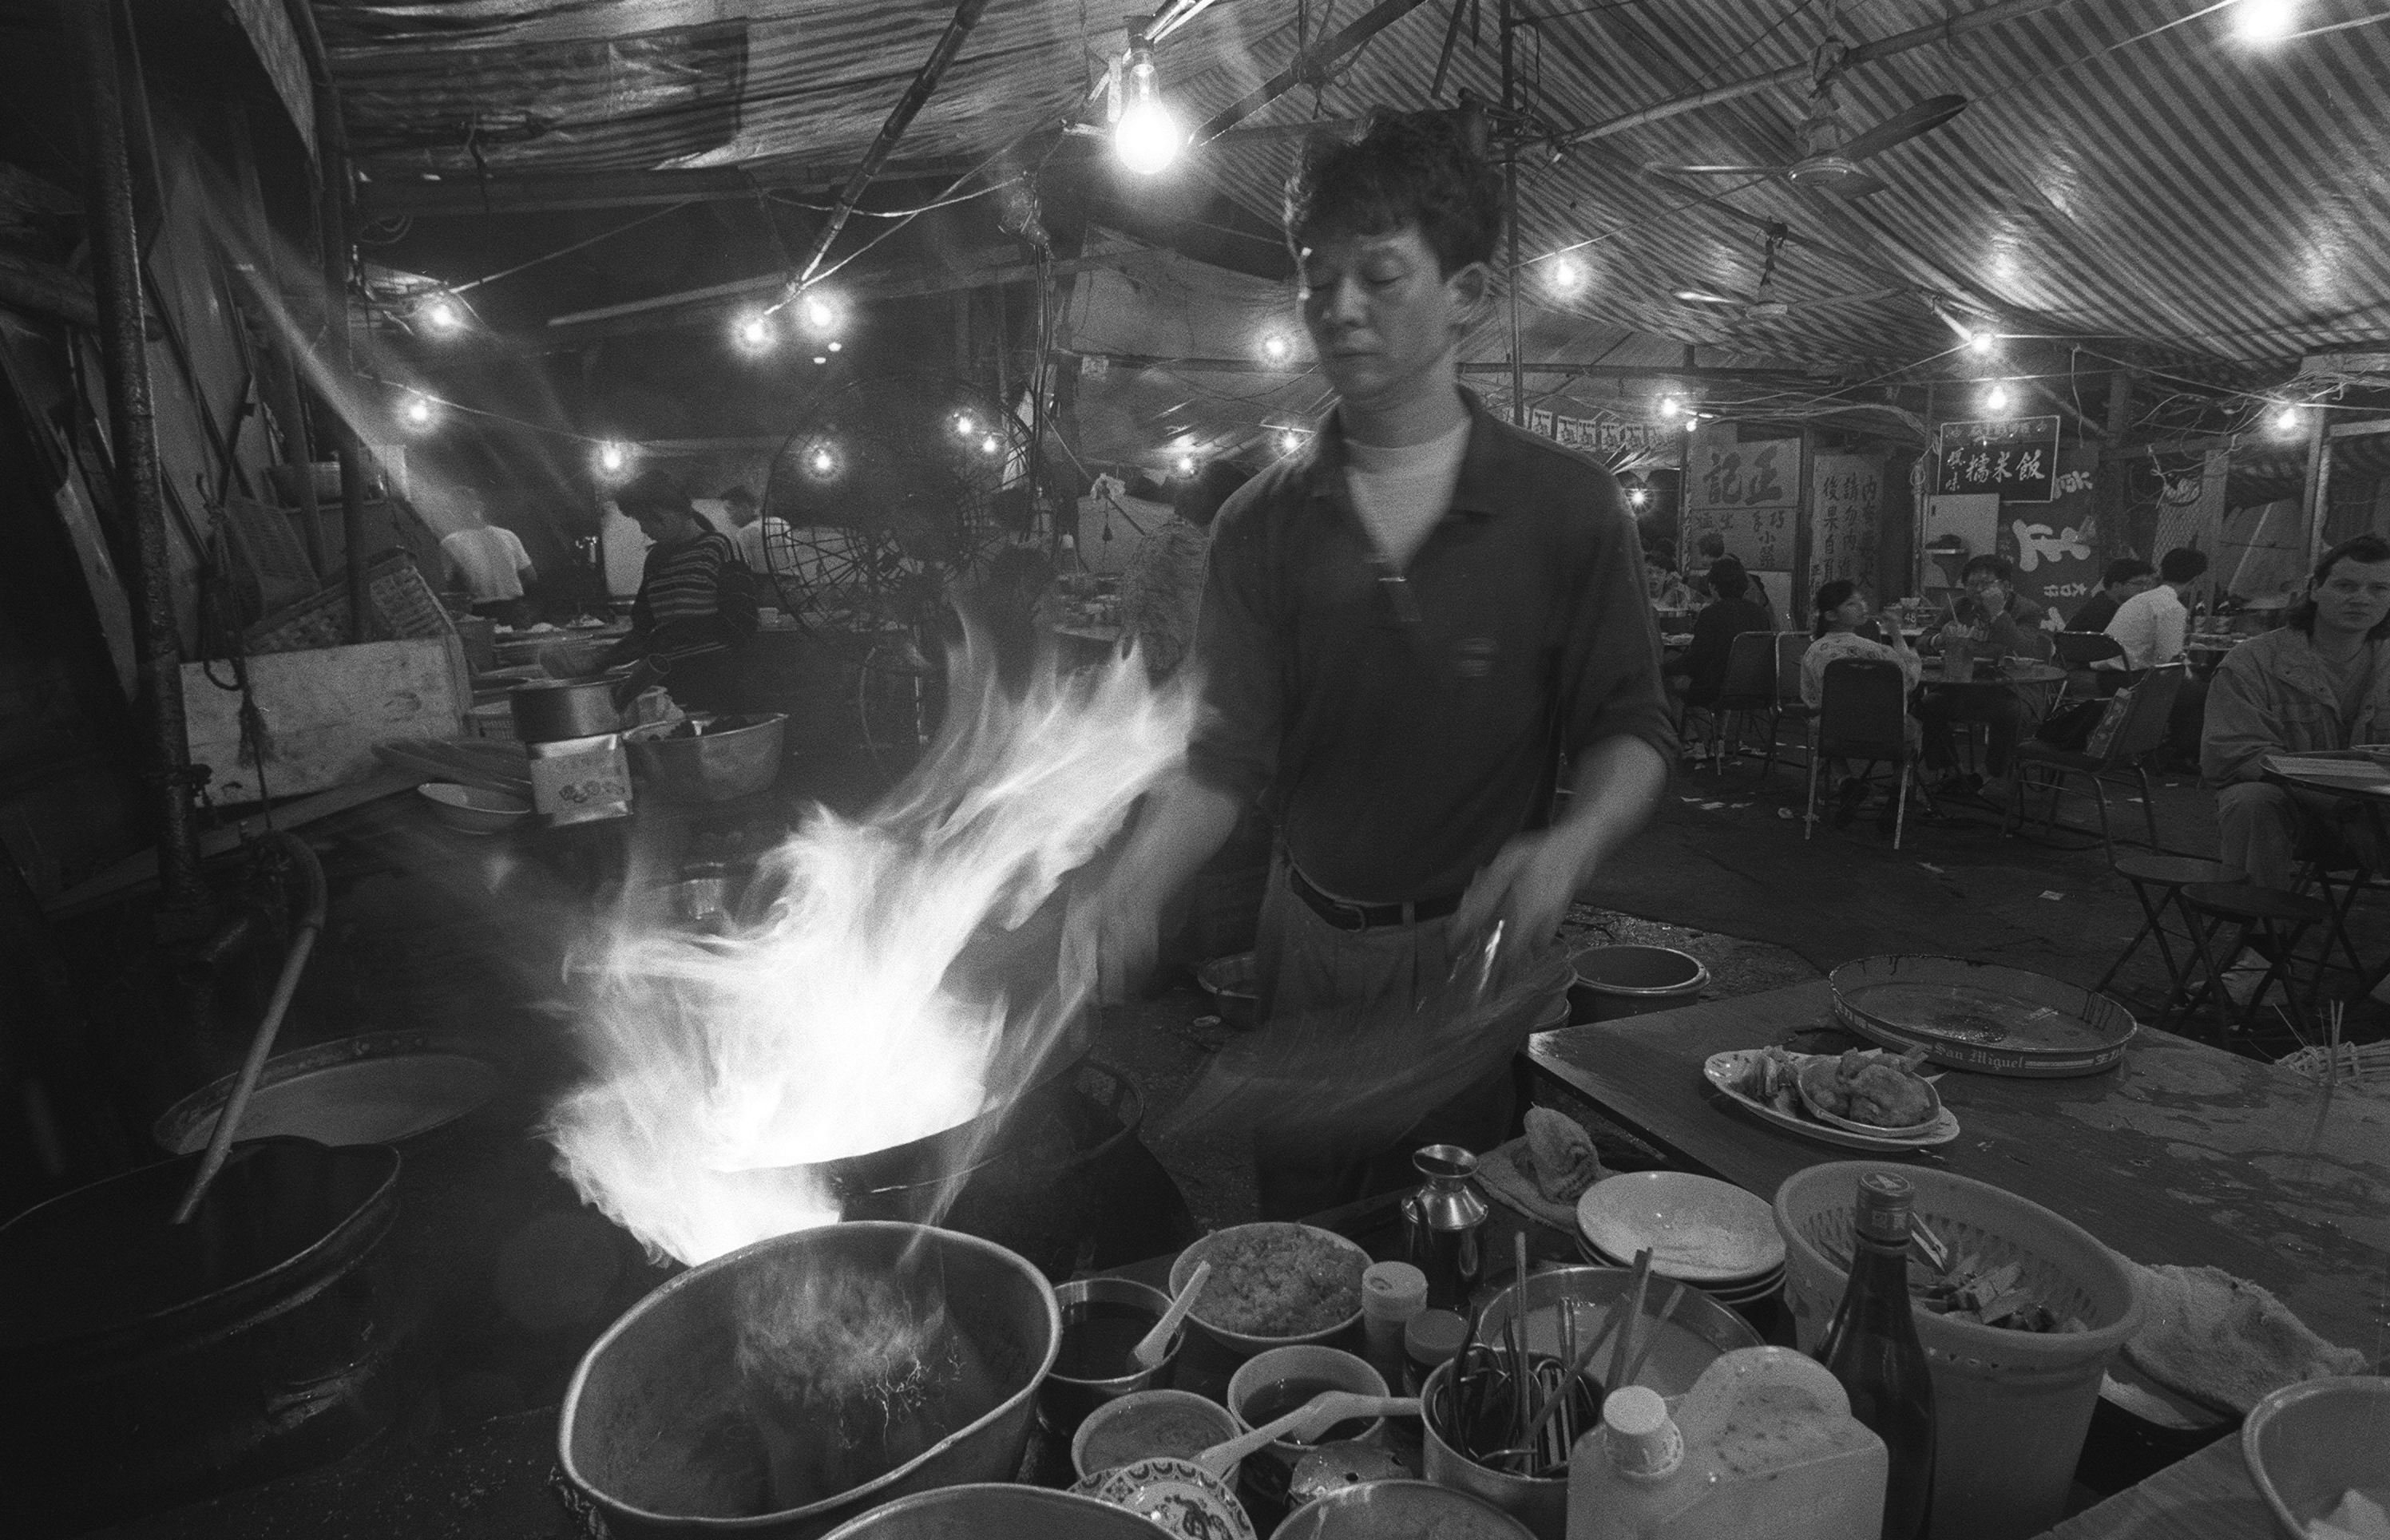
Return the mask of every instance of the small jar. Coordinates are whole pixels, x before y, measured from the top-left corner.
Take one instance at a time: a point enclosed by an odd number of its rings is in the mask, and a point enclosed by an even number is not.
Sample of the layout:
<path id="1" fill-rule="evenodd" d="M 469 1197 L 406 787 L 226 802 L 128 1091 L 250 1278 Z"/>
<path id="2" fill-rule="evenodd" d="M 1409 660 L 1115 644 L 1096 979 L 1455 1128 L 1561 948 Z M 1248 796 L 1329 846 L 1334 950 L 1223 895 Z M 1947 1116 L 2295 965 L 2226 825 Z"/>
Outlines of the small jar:
<path id="1" fill-rule="evenodd" d="M 1362 1308 L 1368 1360 L 1390 1386 L 1403 1383 L 1406 1362 L 1404 1333 L 1409 1322 L 1427 1308 L 1428 1284 L 1425 1274 L 1409 1264 L 1399 1262 L 1376 1263 L 1365 1270 L 1362 1279 Z"/>
<path id="2" fill-rule="evenodd" d="M 1407 1395 L 1420 1395 L 1425 1383 L 1436 1368 L 1458 1354 L 1468 1334 L 1468 1322 L 1458 1314 L 1449 1310 L 1427 1309 L 1412 1318 L 1405 1331 L 1406 1367 L 1403 1382 Z"/>

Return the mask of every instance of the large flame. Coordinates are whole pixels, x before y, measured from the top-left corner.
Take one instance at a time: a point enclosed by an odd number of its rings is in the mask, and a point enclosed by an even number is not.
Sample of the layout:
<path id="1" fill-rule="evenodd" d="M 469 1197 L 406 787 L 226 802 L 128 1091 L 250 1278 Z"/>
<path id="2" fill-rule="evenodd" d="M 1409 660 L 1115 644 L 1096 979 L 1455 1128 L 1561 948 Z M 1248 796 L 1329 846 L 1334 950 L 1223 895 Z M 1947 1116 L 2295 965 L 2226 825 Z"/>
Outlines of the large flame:
<path id="1" fill-rule="evenodd" d="M 580 1193 L 654 1250 L 692 1264 L 759 1239 L 838 1218 L 833 1195 L 781 1169 L 890 1148 L 956 1126 L 1002 1099 L 1071 1020 L 1092 981 L 1062 977 L 1049 945 L 1031 969 L 974 967 L 966 945 L 1020 927 L 1117 831 L 1138 796 L 1180 763 L 1191 720 L 1192 692 L 1178 681 L 1156 688 L 1135 655 L 1071 674 L 1045 667 L 1023 692 L 1007 693 L 977 648 L 953 670 L 955 707 L 924 763 L 873 813 L 855 822 L 819 809 L 764 863 L 756 880 L 777 896 L 761 918 L 726 936 L 695 936 L 624 916 L 579 970 L 586 989 L 579 1018 L 594 1077 L 557 1107 L 546 1130 Z"/>

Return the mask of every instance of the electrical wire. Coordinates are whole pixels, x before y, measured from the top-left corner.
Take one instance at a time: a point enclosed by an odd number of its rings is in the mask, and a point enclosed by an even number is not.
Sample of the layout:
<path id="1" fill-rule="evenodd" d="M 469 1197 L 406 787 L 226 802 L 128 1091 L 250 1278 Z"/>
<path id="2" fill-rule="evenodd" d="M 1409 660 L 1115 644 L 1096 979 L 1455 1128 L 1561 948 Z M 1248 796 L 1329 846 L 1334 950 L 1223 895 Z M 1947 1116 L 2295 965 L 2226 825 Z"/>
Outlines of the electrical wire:
<path id="1" fill-rule="evenodd" d="M 452 296 L 511 276 L 548 262 L 583 250 L 692 206 L 694 200 L 684 200 L 649 212 L 596 235 L 534 257 L 508 268 L 461 284 L 448 287 L 443 291 Z"/>

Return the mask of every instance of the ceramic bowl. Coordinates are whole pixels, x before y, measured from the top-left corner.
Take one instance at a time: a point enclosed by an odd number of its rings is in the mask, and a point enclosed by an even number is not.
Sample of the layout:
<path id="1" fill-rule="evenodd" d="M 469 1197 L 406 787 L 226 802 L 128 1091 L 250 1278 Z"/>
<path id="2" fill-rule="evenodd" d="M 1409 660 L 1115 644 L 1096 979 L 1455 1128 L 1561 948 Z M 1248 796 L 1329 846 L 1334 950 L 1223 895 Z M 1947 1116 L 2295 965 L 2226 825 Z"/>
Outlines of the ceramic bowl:
<path id="1" fill-rule="evenodd" d="M 1099 1405 L 1085 1418 L 1072 1440 L 1071 1450 L 1074 1470 L 1084 1482 L 1119 1465 L 1151 1457 L 1185 1457 L 1230 1440 L 1241 1431 L 1235 1418 L 1220 1404 L 1190 1392 L 1163 1389 L 1139 1391 Z"/>
<path id="2" fill-rule="evenodd" d="M 2242 1425 L 2242 1448 L 2253 1482 L 2271 1509 L 2283 1534 L 2293 1540 L 2307 1540 L 2309 1521 L 2328 1518 L 2351 1488 L 2365 1491 L 2378 1502 L 2390 1496 L 2390 1377 L 2345 1376 L 2314 1380 L 2280 1388 L 2256 1404 Z"/>
<path id="3" fill-rule="evenodd" d="M 1071 1435 L 1098 1405 L 1137 1392 L 1151 1389 L 1166 1380 L 1186 1335 L 1183 1328 L 1173 1334 L 1157 1366 L 1107 1378 L 1092 1379 L 1065 1375 L 1060 1366 L 1067 1361 L 1073 1345 L 1073 1330 L 1089 1304 L 1126 1305 L 1143 1314 L 1141 1329 L 1148 1330 L 1167 1312 L 1170 1298 L 1149 1285 L 1116 1277 L 1096 1277 L 1056 1285 L 1055 1292 L 1063 1319 L 1063 1346 L 1057 1368 L 1049 1372 L 1040 1388 L 1038 1408 L 1040 1424 L 1057 1435 Z"/>
<path id="4" fill-rule="evenodd" d="M 1300 1344 L 1264 1352 L 1241 1365 L 1229 1380 L 1225 1401 L 1242 1433 L 1292 1408 L 1289 1405 L 1257 1418 L 1247 1410 L 1248 1401 L 1289 1380 L 1325 1381 L 1323 1388 L 1381 1397 L 1390 1393 L 1379 1370 L 1356 1354 L 1315 1344 Z M 1290 1487 L 1294 1469 L 1314 1446 L 1280 1437 L 1248 1457 L 1246 1475 L 1257 1492 L 1274 1501 L 1282 1500 Z M 1373 1440 L 1383 1430 L 1383 1418 L 1372 1418 L 1359 1431 L 1342 1435 L 1350 1440 Z"/>
<path id="5" fill-rule="evenodd" d="M 1079 1482 L 1072 1490 L 1136 1514 L 1180 1540 L 1257 1540 L 1251 1520 L 1230 1486 L 1190 1460 L 1155 1457 L 1107 1470 Z"/>
<path id="6" fill-rule="evenodd" d="M 1264 1337 L 1229 1329 L 1205 1318 L 1205 1303 L 1201 1298 L 1187 1319 L 1238 1356 L 1246 1357 L 1284 1345 L 1325 1343 L 1356 1328 L 1361 1320 L 1359 1276 L 1371 1262 L 1367 1251 L 1356 1243 L 1325 1229 L 1287 1222 L 1265 1222 L 1221 1229 L 1188 1246 L 1174 1262 L 1168 1279 L 1168 1292 L 1175 1298 L 1200 1262 L 1215 1248 L 1240 1238 L 1299 1230 L 1349 1251 L 1356 1259 L 1354 1309 L 1349 1316 L 1319 1330 L 1280 1337 Z M 1206 1285 L 1206 1299 L 1219 1280 L 1216 1268 L 1213 1284 Z"/>

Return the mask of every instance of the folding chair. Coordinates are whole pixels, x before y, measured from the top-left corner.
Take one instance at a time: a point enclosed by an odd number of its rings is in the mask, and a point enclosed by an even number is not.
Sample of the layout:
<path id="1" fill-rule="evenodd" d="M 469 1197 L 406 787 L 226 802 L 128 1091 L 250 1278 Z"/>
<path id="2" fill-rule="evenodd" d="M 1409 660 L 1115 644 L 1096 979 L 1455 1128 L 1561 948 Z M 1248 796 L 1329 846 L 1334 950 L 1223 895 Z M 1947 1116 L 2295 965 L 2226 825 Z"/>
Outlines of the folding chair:
<path id="1" fill-rule="evenodd" d="M 1711 708 L 1717 720 L 1717 751 L 1721 767 L 1728 752 L 1741 752 L 1740 744 L 1751 717 L 1763 718 L 1768 738 L 1762 768 L 1763 779 L 1771 774 L 1780 746 L 1780 726 L 1785 715 L 1780 696 L 1780 678 L 1776 633 L 1753 631 L 1739 634 L 1730 640 L 1728 662 L 1720 692 Z"/>
<path id="2" fill-rule="evenodd" d="M 2088 674 L 2095 662 L 2123 657 L 2123 648 L 2115 639 L 2101 633 L 2062 633 L 2055 634 L 2055 662 L 2068 672 L 2069 677 L 2061 692 L 2061 700 L 2074 693 L 2078 675 Z M 2096 684 L 2091 697 L 2080 697 L 2087 699 L 2097 696 Z"/>
<path id="3" fill-rule="evenodd" d="M 2045 817 L 2045 829 L 2058 828 L 2056 815 L 2068 775 L 2089 776 L 2097 802 L 2102 843 L 2112 866 L 2116 859 L 2110 826 L 2106 789 L 2109 780 L 2128 772 L 2139 780 L 2152 852 L 2161 850 L 2154 800 L 2141 759 L 2165 741 L 2172 709 L 2187 674 L 2187 665 L 2177 663 L 2149 671 L 2135 687 L 2123 718 L 2101 754 L 2063 750 L 2036 738 L 2019 746 L 2012 767 L 2013 787 L 2011 811 L 2001 823 L 2004 837 L 2023 825 L 2027 772 L 2037 768 L 2048 775 L 2050 796 Z"/>
<path id="4" fill-rule="evenodd" d="M 1807 726 L 1817 714 L 1804 700 L 1802 691 L 1803 662 L 1813 639 L 1807 633 L 1788 631 L 1775 634 L 1777 674 L 1777 717 L 1780 722 L 1792 722 L 1802 725 L 1802 744 L 1805 747 L 1808 741 Z M 1771 756 L 1776 740 L 1771 733 Z"/>
<path id="5" fill-rule="evenodd" d="M 1864 780 L 1879 763 L 1895 763 L 1900 767 L 1895 806 L 1894 849 L 1899 849 L 1905 828 L 1905 815 L 1915 758 L 1906 732 L 1906 681 L 1899 664 L 1885 660 L 1847 658 L 1830 662 L 1825 669 L 1815 738 L 1812 743 L 1805 840 L 1812 837 L 1817 817 L 1818 785 L 1822 764 L 1830 758 L 1846 758 L 1865 763 L 1859 777 Z"/>

